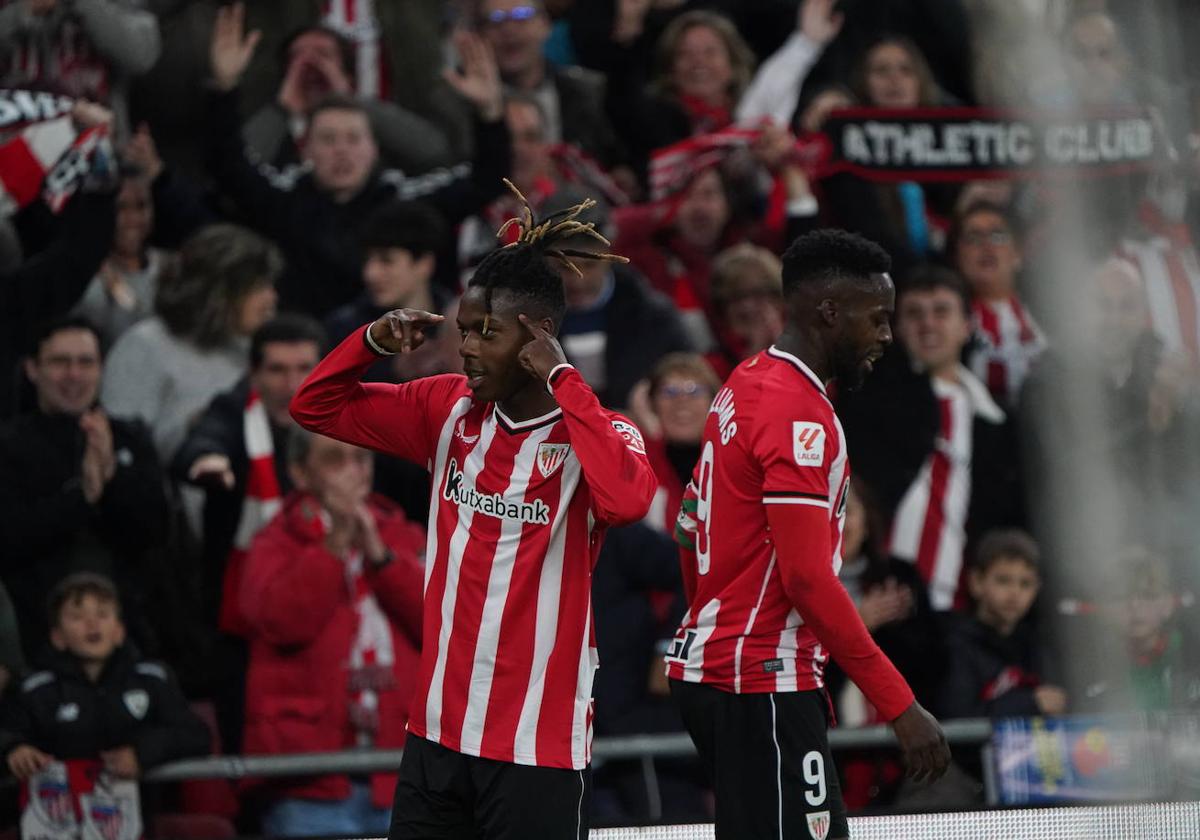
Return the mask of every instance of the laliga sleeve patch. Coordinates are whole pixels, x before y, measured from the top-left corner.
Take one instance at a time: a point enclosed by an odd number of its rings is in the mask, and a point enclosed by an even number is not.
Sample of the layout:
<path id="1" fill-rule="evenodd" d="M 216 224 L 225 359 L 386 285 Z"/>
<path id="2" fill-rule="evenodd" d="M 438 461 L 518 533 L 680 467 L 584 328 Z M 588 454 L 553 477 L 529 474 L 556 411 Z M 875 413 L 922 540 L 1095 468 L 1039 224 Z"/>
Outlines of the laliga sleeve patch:
<path id="1" fill-rule="evenodd" d="M 793 445 L 794 459 L 798 465 L 809 467 L 822 467 L 824 462 L 825 446 L 825 429 L 820 423 L 797 421 L 793 423 Z"/>
<path id="2" fill-rule="evenodd" d="M 627 447 L 638 454 L 645 454 L 644 440 L 639 430 L 632 423 L 619 419 L 612 419 L 612 427 L 621 435 L 625 442 Z"/>

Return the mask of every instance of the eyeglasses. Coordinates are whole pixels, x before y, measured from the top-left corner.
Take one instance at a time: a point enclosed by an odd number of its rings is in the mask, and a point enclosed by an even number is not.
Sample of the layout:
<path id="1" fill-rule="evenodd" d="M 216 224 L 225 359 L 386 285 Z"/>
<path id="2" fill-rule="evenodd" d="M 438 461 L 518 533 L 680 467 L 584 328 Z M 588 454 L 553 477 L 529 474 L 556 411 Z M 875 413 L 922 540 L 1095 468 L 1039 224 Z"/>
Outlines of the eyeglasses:
<path id="1" fill-rule="evenodd" d="M 487 14 L 486 18 L 487 22 L 493 25 L 498 25 L 508 21 L 523 21 L 531 19 L 538 14 L 538 10 L 535 6 L 529 5 L 524 5 L 515 7 L 509 10 L 496 10 Z"/>
<path id="2" fill-rule="evenodd" d="M 1010 232 L 1003 230 L 994 230 L 990 231 L 975 231 L 964 233 L 961 240 L 963 244 L 974 246 L 982 245 L 986 243 L 996 246 L 1009 245 L 1012 241 L 1012 236 Z"/>
<path id="3" fill-rule="evenodd" d="M 695 397 L 703 394 L 707 394 L 707 389 L 699 383 L 694 381 L 683 384 L 675 384 L 665 385 L 658 389 L 658 393 L 662 396 L 668 399 L 676 399 L 686 397 Z"/>

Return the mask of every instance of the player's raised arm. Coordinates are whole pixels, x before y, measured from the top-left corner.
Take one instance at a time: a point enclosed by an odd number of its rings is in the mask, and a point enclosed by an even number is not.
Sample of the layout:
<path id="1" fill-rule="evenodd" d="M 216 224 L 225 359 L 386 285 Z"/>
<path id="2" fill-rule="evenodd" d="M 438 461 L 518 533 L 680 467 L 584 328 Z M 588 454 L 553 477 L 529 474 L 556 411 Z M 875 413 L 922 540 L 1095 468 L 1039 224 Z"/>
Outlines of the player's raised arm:
<path id="1" fill-rule="evenodd" d="M 387 314 L 369 326 L 354 332 L 324 358 L 310 374 L 292 399 L 289 412 L 300 426 L 314 432 L 423 464 L 429 460 L 433 445 L 427 419 L 430 401 L 449 396 L 453 377 L 438 377 L 397 385 L 360 382 L 363 372 L 383 355 L 414 350 L 425 340 L 425 329 L 442 321 L 442 316 L 416 310 L 398 310 Z"/>
<path id="2" fill-rule="evenodd" d="M 639 520 L 647 514 L 657 486 L 657 481 L 647 459 L 641 433 L 631 421 L 605 410 L 582 376 L 567 360 L 557 339 L 526 315 L 520 315 L 521 322 L 529 332 L 530 339 L 521 352 L 521 363 L 531 374 L 546 382 L 563 413 L 573 447 L 592 495 L 594 511 L 597 519 L 608 524 L 623 524 Z"/>

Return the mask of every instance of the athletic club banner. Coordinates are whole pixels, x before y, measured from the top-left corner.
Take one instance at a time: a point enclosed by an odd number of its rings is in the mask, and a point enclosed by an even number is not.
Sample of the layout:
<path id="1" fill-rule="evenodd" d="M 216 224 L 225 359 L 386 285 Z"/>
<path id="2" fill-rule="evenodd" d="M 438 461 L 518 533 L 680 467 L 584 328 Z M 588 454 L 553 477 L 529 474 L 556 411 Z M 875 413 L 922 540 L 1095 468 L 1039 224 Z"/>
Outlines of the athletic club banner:
<path id="1" fill-rule="evenodd" d="M 78 132 L 70 115 L 74 99 L 45 92 L 0 89 L 0 216 L 10 215 L 40 197 L 56 214 L 92 174 L 105 170 L 110 176 L 115 164 L 108 126 L 92 126 Z"/>
<path id="2" fill-rule="evenodd" d="M 801 136 L 796 143 L 795 157 L 814 179 L 846 171 L 873 181 L 964 181 L 991 178 L 1030 178 L 1051 175 L 1112 175 L 1148 169 L 1165 158 L 1165 144 L 1152 114 L 1147 111 L 1078 115 L 1016 115 L 985 109 L 957 108 L 929 108 L 906 110 L 856 109 L 833 111 L 821 134 Z M 757 127 L 735 126 L 712 134 L 691 138 L 653 153 L 650 164 L 651 197 L 658 201 L 682 189 L 696 172 L 720 162 L 731 151 L 749 146 L 761 131 Z"/>

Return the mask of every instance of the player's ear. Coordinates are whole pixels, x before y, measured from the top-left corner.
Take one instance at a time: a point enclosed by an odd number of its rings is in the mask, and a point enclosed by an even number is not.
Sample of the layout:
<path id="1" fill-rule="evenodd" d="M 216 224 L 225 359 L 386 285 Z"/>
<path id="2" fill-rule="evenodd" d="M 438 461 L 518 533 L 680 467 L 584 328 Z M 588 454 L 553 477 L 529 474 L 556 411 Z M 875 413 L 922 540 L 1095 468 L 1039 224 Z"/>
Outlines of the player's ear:
<path id="1" fill-rule="evenodd" d="M 825 298 L 820 301 L 817 306 L 817 310 L 820 314 L 825 324 L 832 327 L 838 322 L 839 310 L 837 302 L 831 298 Z"/>

